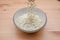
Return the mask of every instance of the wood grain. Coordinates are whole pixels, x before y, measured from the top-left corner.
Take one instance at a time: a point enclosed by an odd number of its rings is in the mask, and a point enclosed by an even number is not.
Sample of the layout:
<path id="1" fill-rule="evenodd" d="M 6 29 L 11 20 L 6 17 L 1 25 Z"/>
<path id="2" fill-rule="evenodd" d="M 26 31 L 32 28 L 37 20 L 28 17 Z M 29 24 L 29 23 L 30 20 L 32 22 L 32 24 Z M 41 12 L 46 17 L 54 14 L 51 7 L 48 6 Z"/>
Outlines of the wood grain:
<path id="1" fill-rule="evenodd" d="M 37 7 L 41 9 L 46 13 L 47 17 L 47 24 L 43 27 L 45 28 L 42 28 L 39 32 L 31 34 L 29 34 L 22 32 L 18 29 L 16 27 L 13 22 L 13 17 L 16 11 L 22 8 L 26 7 L 26 1 L 28 0 L 0 0 L 0 40 L 60 40 L 60 1 L 56 0 L 36 0 L 36 3 Z"/>

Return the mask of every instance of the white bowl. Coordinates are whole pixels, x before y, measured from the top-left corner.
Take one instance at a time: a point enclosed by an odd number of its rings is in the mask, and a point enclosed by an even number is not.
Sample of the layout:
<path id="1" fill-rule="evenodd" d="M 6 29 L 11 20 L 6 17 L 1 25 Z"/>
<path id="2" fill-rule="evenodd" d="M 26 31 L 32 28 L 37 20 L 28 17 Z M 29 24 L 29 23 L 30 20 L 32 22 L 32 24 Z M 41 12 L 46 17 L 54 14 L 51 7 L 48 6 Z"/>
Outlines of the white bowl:
<path id="1" fill-rule="evenodd" d="M 33 33 L 39 31 L 43 26 L 44 28 L 45 23 L 46 25 L 47 19 L 46 14 L 41 10 L 38 8 L 33 8 L 33 10 L 32 11 L 36 13 L 38 14 L 36 15 L 39 15 L 42 21 L 41 26 L 39 29 L 30 31 L 27 30 L 27 31 L 19 27 L 21 26 L 17 25 L 16 19 L 23 14 L 25 14 L 28 10 L 27 6 L 26 8 L 23 8 L 17 11 L 14 16 L 13 19 L 14 22 L 17 28 L 24 32 L 29 33 Z"/>

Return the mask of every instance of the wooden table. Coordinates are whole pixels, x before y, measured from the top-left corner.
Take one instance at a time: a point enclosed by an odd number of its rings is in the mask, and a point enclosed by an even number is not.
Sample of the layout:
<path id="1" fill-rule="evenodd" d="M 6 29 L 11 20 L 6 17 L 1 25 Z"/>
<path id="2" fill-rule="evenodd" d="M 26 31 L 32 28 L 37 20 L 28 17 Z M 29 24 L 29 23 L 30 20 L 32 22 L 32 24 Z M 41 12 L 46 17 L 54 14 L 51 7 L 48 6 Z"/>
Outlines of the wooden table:
<path id="1" fill-rule="evenodd" d="M 28 0 L 0 0 L 0 40 L 60 40 L 60 2 L 56 0 L 36 0 L 37 7 L 41 9 L 46 13 L 47 17 L 47 23 L 44 28 L 42 28 L 39 32 L 31 34 L 24 33 L 22 32 L 18 29 L 16 27 L 13 22 L 13 17 L 16 11 L 24 7 L 26 7 L 26 1 Z"/>

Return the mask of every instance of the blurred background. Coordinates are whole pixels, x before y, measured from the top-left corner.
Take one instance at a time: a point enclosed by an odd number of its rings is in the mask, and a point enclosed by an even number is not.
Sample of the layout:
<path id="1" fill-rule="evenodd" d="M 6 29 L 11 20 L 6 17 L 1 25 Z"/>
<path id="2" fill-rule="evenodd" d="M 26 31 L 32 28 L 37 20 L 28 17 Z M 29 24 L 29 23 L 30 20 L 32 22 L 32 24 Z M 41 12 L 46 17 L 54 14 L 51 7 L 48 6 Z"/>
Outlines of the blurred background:
<path id="1" fill-rule="evenodd" d="M 40 9 L 41 9 L 46 13 L 47 17 L 47 24 L 43 27 L 45 28 L 42 28 L 39 32 L 31 34 L 29 34 L 22 32 L 18 29 L 16 27 L 13 22 L 13 17 L 16 11 L 27 6 L 27 2 L 26 4 L 27 0 L 0 0 L 0 40 L 60 40 L 60 0 L 35 0 L 36 6 Z"/>

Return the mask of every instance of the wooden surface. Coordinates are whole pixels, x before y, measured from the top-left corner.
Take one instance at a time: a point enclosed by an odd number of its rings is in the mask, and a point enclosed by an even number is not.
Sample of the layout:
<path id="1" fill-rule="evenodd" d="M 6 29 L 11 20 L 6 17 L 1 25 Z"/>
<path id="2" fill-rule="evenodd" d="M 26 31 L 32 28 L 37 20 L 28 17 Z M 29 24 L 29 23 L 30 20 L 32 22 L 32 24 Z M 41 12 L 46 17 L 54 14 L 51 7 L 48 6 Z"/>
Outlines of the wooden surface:
<path id="1" fill-rule="evenodd" d="M 47 23 L 44 28 L 42 28 L 39 32 L 32 34 L 30 34 L 24 33 L 17 29 L 13 22 L 13 17 L 16 11 L 24 7 L 26 7 L 26 1 L 28 0 L 0 0 L 0 40 L 60 40 L 60 2 L 56 0 L 36 0 L 37 7 L 41 9 L 46 13 L 47 17 Z"/>

